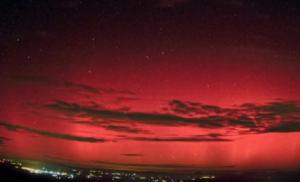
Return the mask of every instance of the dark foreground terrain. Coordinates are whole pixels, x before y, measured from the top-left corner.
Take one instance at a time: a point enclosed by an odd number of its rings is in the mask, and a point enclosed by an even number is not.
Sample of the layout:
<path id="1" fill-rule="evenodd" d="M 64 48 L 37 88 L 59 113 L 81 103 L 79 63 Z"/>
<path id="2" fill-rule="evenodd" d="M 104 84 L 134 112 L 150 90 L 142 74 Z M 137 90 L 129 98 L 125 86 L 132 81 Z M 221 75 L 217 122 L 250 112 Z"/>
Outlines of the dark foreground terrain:
<path id="1" fill-rule="evenodd" d="M 181 179 L 179 175 L 169 174 L 171 175 L 161 175 L 161 179 L 150 179 L 152 178 L 142 179 L 137 178 L 135 179 L 129 178 L 113 179 L 110 175 L 102 177 L 104 178 L 99 178 L 89 179 L 84 176 L 79 176 L 73 179 L 61 178 L 62 179 L 55 178 L 51 176 L 39 174 L 32 174 L 26 171 L 19 169 L 13 167 L 8 165 L 0 165 L 0 181 L 6 182 L 7 181 L 15 181 L 38 182 L 135 182 L 133 181 L 140 182 L 300 182 L 300 172 L 255 172 L 233 173 L 221 173 L 217 175 L 214 179 L 201 179 L 192 177 L 188 178 L 185 176 Z"/>

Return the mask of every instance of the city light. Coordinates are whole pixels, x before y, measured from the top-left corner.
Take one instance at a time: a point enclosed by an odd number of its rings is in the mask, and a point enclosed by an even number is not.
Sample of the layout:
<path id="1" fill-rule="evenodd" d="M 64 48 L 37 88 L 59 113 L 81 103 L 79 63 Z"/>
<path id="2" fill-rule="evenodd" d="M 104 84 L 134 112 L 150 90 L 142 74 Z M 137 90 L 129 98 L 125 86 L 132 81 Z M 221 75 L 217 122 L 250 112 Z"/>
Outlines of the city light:
<path id="1" fill-rule="evenodd" d="M 0 159 L 0 163 L 4 164 L 8 164 L 16 168 L 30 173 L 36 175 L 42 175 L 52 177 L 59 180 L 65 179 L 72 180 L 78 178 L 84 178 L 88 180 L 93 180 L 110 179 L 113 181 L 120 181 L 124 180 L 128 181 L 145 182 L 143 181 L 154 182 L 184 182 L 184 180 L 180 180 L 168 175 L 163 175 L 165 176 L 147 174 L 141 173 L 122 171 L 111 171 L 95 169 L 87 169 L 67 168 L 63 168 L 66 170 L 62 170 L 62 168 L 57 168 L 55 171 L 54 167 L 47 167 L 47 165 L 39 165 L 39 167 L 35 166 L 33 167 L 26 163 L 26 164 L 19 161 L 8 159 Z M 213 175 L 202 175 L 200 176 L 192 176 L 186 177 L 186 180 L 200 181 L 217 178 Z"/>

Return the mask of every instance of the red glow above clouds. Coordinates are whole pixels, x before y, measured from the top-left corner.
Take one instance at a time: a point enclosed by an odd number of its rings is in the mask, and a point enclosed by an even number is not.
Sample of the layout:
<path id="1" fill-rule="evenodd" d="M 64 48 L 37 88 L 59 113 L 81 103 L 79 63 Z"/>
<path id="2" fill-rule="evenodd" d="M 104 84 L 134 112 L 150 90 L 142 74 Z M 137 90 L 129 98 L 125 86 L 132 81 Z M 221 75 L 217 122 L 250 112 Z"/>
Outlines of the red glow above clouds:
<path id="1" fill-rule="evenodd" d="M 87 30 L 79 26 L 71 30 L 67 25 L 60 30 L 50 30 L 45 33 L 29 33 L 23 30 L 24 43 L 20 46 L 10 43 L 6 59 L 12 62 L 3 62 L 3 75 L 1 79 L 0 132 L 1 155 L 98 167 L 113 168 L 170 170 L 186 168 L 217 169 L 276 168 L 284 169 L 299 168 L 300 158 L 300 117 L 299 54 L 295 52 L 296 47 L 286 46 L 285 42 L 294 43 L 294 38 L 284 34 L 284 28 L 280 27 L 276 30 L 270 30 L 277 21 L 267 21 L 266 28 L 257 22 L 256 28 L 243 29 L 241 21 L 229 16 L 228 24 L 233 20 L 238 26 L 212 25 L 223 18 L 216 15 L 209 18 L 209 13 L 204 16 L 211 22 L 197 22 L 197 12 L 190 12 L 184 15 L 173 15 L 179 20 L 172 22 L 165 13 L 180 12 L 180 7 L 168 6 L 158 10 L 157 22 L 151 22 L 147 14 L 143 14 L 144 21 L 136 20 L 124 10 L 128 20 L 121 19 L 111 20 L 109 16 L 102 30 L 94 21 L 86 22 Z M 193 25 L 188 25 L 180 19 L 189 18 Z M 80 18 L 84 20 L 88 12 L 82 10 Z M 275 36 L 281 36 L 282 45 L 276 41 Z M 121 31 L 124 22 L 129 22 Z M 243 13 L 238 16 L 246 18 Z M 74 21 L 70 26 L 77 25 Z"/>

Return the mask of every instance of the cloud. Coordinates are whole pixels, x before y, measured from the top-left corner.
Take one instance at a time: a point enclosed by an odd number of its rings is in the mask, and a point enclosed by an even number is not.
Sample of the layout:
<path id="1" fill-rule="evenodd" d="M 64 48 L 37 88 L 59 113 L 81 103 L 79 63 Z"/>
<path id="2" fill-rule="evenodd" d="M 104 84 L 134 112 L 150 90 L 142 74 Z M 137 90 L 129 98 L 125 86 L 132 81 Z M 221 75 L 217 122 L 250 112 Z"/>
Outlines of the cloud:
<path id="1" fill-rule="evenodd" d="M 275 131 L 276 128 L 280 128 L 281 133 L 282 132 L 300 131 L 298 124 L 300 121 L 300 104 L 296 101 L 284 101 L 280 100 L 264 104 L 258 104 L 248 103 L 232 108 L 224 108 L 212 105 L 204 105 L 199 103 L 189 102 L 185 102 L 177 100 L 173 100 L 169 102 L 169 108 L 168 112 L 154 112 L 156 113 L 126 111 L 103 108 L 93 108 L 88 106 L 84 106 L 76 103 L 70 103 L 60 100 L 58 100 L 45 105 L 46 108 L 68 115 L 79 115 L 83 117 L 87 117 L 93 120 L 121 121 L 126 123 L 140 123 L 152 125 L 171 126 L 187 126 L 187 125 L 210 129 L 219 128 L 229 129 L 230 128 L 239 128 L 243 129 L 243 133 L 251 133 L 255 132 L 258 133 Z M 113 126 L 107 126 L 108 129 L 130 132 L 130 128 Z M 137 132 L 139 131 L 132 130 L 132 132 Z M 292 124 L 295 127 L 291 127 Z"/>
<path id="2" fill-rule="evenodd" d="M 68 89 L 73 89 L 87 92 L 99 94 L 99 90 L 97 88 L 82 84 L 80 84 L 68 81 L 62 81 L 49 78 L 50 77 L 31 75 L 15 75 L 10 77 L 10 80 L 20 83 L 27 84 L 35 84 L 48 87 L 64 87 Z"/>
<path id="3" fill-rule="evenodd" d="M 14 75 L 9 78 L 10 81 L 14 81 L 20 83 L 24 83 L 37 84 L 46 86 L 53 85 L 58 85 L 58 82 L 55 80 L 53 80 L 47 77 L 43 76 L 24 75 Z"/>
<path id="4" fill-rule="evenodd" d="M 187 137 L 133 137 L 121 136 L 121 138 L 113 140 L 116 141 L 132 140 L 135 141 L 156 142 L 228 142 L 232 141 L 231 139 L 221 138 L 219 137 L 223 135 L 217 134 L 211 134 L 207 135 L 203 135 Z M 93 143 L 104 142 L 109 141 L 105 139 L 104 139 L 89 137 L 76 136 L 72 135 L 57 133 L 41 130 L 31 128 L 13 124 L 10 124 L 6 122 L 1 121 L 0 126 L 2 126 L 9 130 L 16 132 L 20 130 L 21 130 L 43 136 L 52 138 L 56 138 L 61 139 L 74 141 L 87 142 Z M 0 137 L 0 141 L 4 140 L 5 138 Z"/>
<path id="5" fill-rule="evenodd" d="M 4 141 L 8 141 L 9 139 L 5 137 L 0 136 L 0 145 L 3 144 Z"/>
<path id="6" fill-rule="evenodd" d="M 297 101 L 284 101 L 280 100 L 278 101 L 272 102 L 262 105 L 247 103 L 240 106 L 244 108 L 249 110 L 248 111 L 256 112 L 260 114 L 266 113 L 269 114 L 281 116 L 295 114 L 300 114 L 300 103 Z"/>
<path id="7" fill-rule="evenodd" d="M 86 91 L 91 93 L 100 94 L 99 88 L 98 90 L 97 88 L 82 84 L 75 83 L 68 81 L 64 81 L 63 83 L 65 87 L 70 88 L 76 88 L 81 90 Z"/>
<path id="8" fill-rule="evenodd" d="M 96 143 L 100 142 L 100 143 L 108 141 L 106 140 L 101 138 L 85 137 L 72 135 L 57 133 L 41 130 L 31 128 L 23 126 L 12 124 L 6 122 L 0 121 L 0 126 L 2 126 L 11 131 L 15 131 L 16 132 L 20 130 L 35 134 L 42 136 L 53 138 L 56 138 L 66 140 L 76 141 L 85 142 Z"/>
<path id="9" fill-rule="evenodd" d="M 126 126 L 114 125 L 107 125 L 102 127 L 108 130 L 120 132 L 133 133 L 149 133 L 148 131 L 136 128 Z"/>
<path id="10" fill-rule="evenodd" d="M 161 164 L 150 164 L 130 163 L 119 163 L 115 162 L 99 161 L 92 161 L 88 163 L 91 164 L 95 164 L 95 165 L 104 169 L 124 170 L 145 171 L 155 171 L 160 172 L 164 171 L 165 172 L 192 172 L 208 170 L 209 171 L 213 169 L 213 170 L 222 169 L 231 169 L 235 167 L 236 166 L 231 165 L 221 166 L 207 166 L 205 167 L 197 165 L 177 164 L 167 164 L 169 163 Z"/>
<path id="11" fill-rule="evenodd" d="M 153 112 L 155 113 L 126 111 L 103 108 L 97 108 L 89 106 L 81 105 L 77 103 L 71 103 L 61 100 L 57 100 L 44 105 L 44 108 L 55 111 L 68 117 L 72 123 L 89 125 L 102 128 L 119 133 L 126 133 L 132 135 L 115 135 L 118 137 L 111 140 L 107 140 L 103 138 L 98 138 L 78 136 L 50 132 L 4 122 L 0 122 L 0 125 L 11 131 L 16 131 L 21 130 L 43 136 L 68 140 L 96 143 L 96 142 L 117 141 L 123 141 L 128 140 L 150 142 L 229 142 L 234 140 L 233 136 L 240 134 L 255 134 L 281 132 L 300 132 L 300 104 L 296 101 L 289 101 L 279 100 L 263 104 L 247 103 L 231 108 L 224 108 L 217 106 L 210 106 L 197 103 L 177 101 L 170 101 L 170 111 L 177 111 L 179 107 L 181 112 Z M 180 135 L 171 137 L 167 136 L 160 132 L 154 134 L 152 130 L 146 130 L 136 127 L 135 124 L 157 125 L 161 127 L 180 127 L 185 126 L 212 129 L 222 129 L 222 133 L 213 133 L 201 135 L 187 136 Z M 209 114 L 201 115 L 187 115 L 181 110 L 188 110 L 192 107 L 191 112 L 196 112 L 197 109 L 204 111 Z M 145 136 L 135 136 L 135 134 L 148 134 Z M 72 118 L 77 118 L 77 120 L 72 120 Z M 84 120 L 80 121 L 81 117 Z M 225 131 L 226 135 L 223 134 Z"/>
<path id="12" fill-rule="evenodd" d="M 168 103 L 169 105 L 169 111 L 173 112 L 174 114 L 187 115 L 189 116 L 206 115 L 218 114 L 229 111 L 227 110 L 229 109 L 222 108 L 218 106 L 212 105 L 205 105 L 200 103 L 194 102 L 186 102 L 178 100 L 172 100 Z"/>
<path id="13" fill-rule="evenodd" d="M 126 154 L 121 154 L 121 155 L 129 157 L 140 157 L 144 156 L 144 154 L 134 153 L 124 153 Z"/>
<path id="14" fill-rule="evenodd" d="M 216 118 L 207 117 L 205 118 L 188 118 L 166 113 L 156 113 L 134 112 L 124 112 L 117 110 L 113 110 L 102 108 L 97 109 L 86 106 L 83 106 L 79 104 L 74 103 L 70 103 L 60 100 L 56 101 L 45 105 L 46 108 L 64 113 L 68 115 L 78 115 L 78 114 L 89 117 L 99 119 L 99 118 L 103 119 L 112 120 L 120 120 L 124 121 L 137 122 L 148 124 L 175 126 L 178 125 L 187 125 L 191 124 L 200 126 L 205 127 L 213 128 L 222 126 L 222 123 L 219 121 L 224 119 L 222 117 Z"/>
<path id="15" fill-rule="evenodd" d="M 203 110 L 201 105 L 198 103 L 192 103 L 188 102 L 186 103 L 179 100 L 172 100 L 169 102 L 169 106 L 170 110 L 171 111 L 177 114 L 189 115 L 198 114 L 209 114 L 204 110 Z"/>
<path id="16" fill-rule="evenodd" d="M 245 115 L 240 115 L 242 116 L 238 116 L 234 118 L 228 118 L 228 122 L 227 120 L 228 125 L 233 126 L 240 126 L 248 128 L 255 128 L 256 126 L 255 120 L 254 122 L 249 116 Z"/>
<path id="17" fill-rule="evenodd" d="M 299 132 L 300 130 L 300 122 L 288 122 L 286 123 L 281 123 L 277 125 L 271 127 L 266 130 L 266 132 Z"/>
<path id="18" fill-rule="evenodd" d="M 74 121 L 72 122 L 76 124 L 87 125 L 102 128 L 103 128 L 110 131 L 125 133 L 142 134 L 150 134 L 150 132 L 146 130 L 131 126 L 124 125 L 124 122 L 122 125 L 115 122 L 112 125 L 113 121 L 105 121 L 107 122 L 101 121 Z"/>
<path id="19" fill-rule="evenodd" d="M 68 89 L 73 90 L 90 93 L 93 94 L 114 94 L 118 95 L 119 98 L 116 98 L 120 100 L 125 99 L 137 99 L 136 97 L 132 97 L 136 94 L 132 92 L 131 91 L 118 89 L 108 88 L 101 88 L 95 87 L 88 85 L 74 82 L 66 80 L 58 80 L 43 76 L 31 75 L 14 75 L 9 78 L 10 81 L 18 82 L 16 83 L 31 84 L 35 84 L 48 87 L 53 87 L 58 88 L 62 87 Z"/>
<path id="20" fill-rule="evenodd" d="M 127 90 L 121 90 L 110 88 L 98 88 L 83 84 L 71 82 L 72 81 L 66 81 L 66 79 L 63 83 L 63 86 L 67 88 L 73 89 L 77 89 L 83 91 L 96 94 L 106 94 L 119 95 L 121 96 L 116 96 L 116 99 L 119 100 L 127 98 L 127 100 L 132 99 L 138 99 L 131 96 L 133 96 L 136 94 L 132 92 Z"/>
<path id="21" fill-rule="evenodd" d="M 127 137 L 126 140 L 144 141 L 153 142 L 230 142 L 234 140 L 224 138 L 214 137 Z"/>

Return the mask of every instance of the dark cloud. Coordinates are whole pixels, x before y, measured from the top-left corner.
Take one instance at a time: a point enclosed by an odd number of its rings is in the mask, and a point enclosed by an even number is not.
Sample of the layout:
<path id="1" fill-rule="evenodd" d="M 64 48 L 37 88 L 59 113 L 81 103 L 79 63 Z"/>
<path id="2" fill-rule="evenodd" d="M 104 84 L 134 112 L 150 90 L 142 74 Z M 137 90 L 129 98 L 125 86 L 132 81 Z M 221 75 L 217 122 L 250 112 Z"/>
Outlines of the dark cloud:
<path id="1" fill-rule="evenodd" d="M 256 130 L 253 131 L 262 132 L 300 132 L 300 103 L 297 101 L 291 101 L 277 100 L 279 101 L 272 102 L 262 105 L 255 104 L 251 103 L 243 104 L 240 111 L 241 112 L 248 116 L 247 120 L 252 121 L 256 123 Z"/>
<path id="2" fill-rule="evenodd" d="M 123 106 L 117 109 L 120 111 L 123 112 L 128 112 L 132 109 L 131 108 L 127 106 Z"/>
<path id="3" fill-rule="evenodd" d="M 266 130 L 266 132 L 300 132 L 300 122 L 290 122 L 286 123 L 281 123 L 277 125 L 271 127 Z"/>
<path id="4" fill-rule="evenodd" d="M 105 129 L 118 132 L 134 133 L 138 134 L 136 133 L 149 133 L 148 131 L 136 128 L 126 126 L 114 125 L 107 125 L 102 127 L 106 128 Z"/>
<path id="5" fill-rule="evenodd" d="M 220 169 L 231 169 L 235 167 L 236 166 L 231 165 L 221 166 L 215 167 L 217 166 L 211 166 L 205 167 L 197 165 L 193 165 L 175 164 L 167 164 L 169 163 L 163 164 L 150 164 L 130 163 L 119 163 L 103 161 L 91 161 L 91 163 L 93 163 L 105 169 L 111 168 L 112 169 L 120 169 L 124 170 L 125 169 L 130 170 L 149 171 L 156 171 L 160 172 L 164 171 L 175 172 L 188 172 L 188 171 L 192 172 L 207 170 L 215 169 L 213 170 Z"/>
<path id="6" fill-rule="evenodd" d="M 3 144 L 4 141 L 8 141 L 9 139 L 5 137 L 0 136 L 0 145 Z"/>
<path id="7" fill-rule="evenodd" d="M 132 140 L 136 141 L 157 142 L 228 142 L 232 141 L 231 139 L 221 138 L 220 139 L 221 134 L 213 134 L 211 135 L 206 135 L 187 137 L 130 137 L 124 136 L 114 141 Z M 55 133 L 47 131 L 30 128 L 5 122 L 1 121 L 0 126 L 2 126 L 9 130 L 17 132 L 19 130 L 21 130 L 39 135 L 52 138 L 57 138 L 67 140 L 86 142 L 94 143 L 101 142 L 105 142 L 109 140 L 90 137 L 86 137 L 70 135 L 58 133 Z M 120 127 L 116 127 L 118 132 L 119 131 L 124 129 L 120 129 Z"/>
<path id="8" fill-rule="evenodd" d="M 264 105 L 259 105 L 252 103 L 248 103 L 241 105 L 241 107 L 246 109 L 251 112 L 255 112 L 259 114 L 268 114 L 280 116 L 295 114 L 300 114 L 300 103 L 297 101 L 282 101 L 278 100 L 280 101 L 272 102 L 268 103 Z"/>
<path id="9" fill-rule="evenodd" d="M 100 92 L 97 88 L 89 86 L 83 84 L 79 84 L 68 81 L 64 81 L 64 86 L 68 88 L 77 88 L 82 90 L 85 91 L 97 94 L 101 93 Z"/>
<path id="10" fill-rule="evenodd" d="M 176 114 L 193 116 L 196 115 L 205 115 L 221 113 L 226 111 L 225 109 L 218 106 L 210 105 L 205 105 L 200 103 L 194 102 L 185 102 L 178 100 L 171 100 L 169 103 L 169 110 L 172 112 Z"/>
<path id="11" fill-rule="evenodd" d="M 206 118 L 188 118 L 166 113 L 154 113 L 132 112 L 122 112 L 118 110 L 101 109 L 97 109 L 80 105 L 75 103 L 70 103 L 63 101 L 59 100 L 52 103 L 46 104 L 45 107 L 54 110 L 70 115 L 71 114 L 77 115 L 79 114 L 93 118 L 99 118 L 113 120 L 120 120 L 134 122 L 141 122 L 146 124 L 167 125 L 186 125 L 191 124 L 198 125 L 204 127 L 209 127 L 211 128 L 224 126 L 220 122 L 223 118 L 219 116 L 219 120 L 211 119 L 210 117 Z"/>
<path id="12" fill-rule="evenodd" d="M 243 116 L 239 116 L 235 118 L 229 118 L 228 120 L 228 124 L 231 126 L 240 126 L 250 128 L 254 128 L 256 127 L 256 123 L 250 118 L 246 115 L 241 115 Z"/>
<path id="13" fill-rule="evenodd" d="M 121 155 L 124 155 L 122 156 L 133 157 L 140 157 L 144 156 L 144 154 L 134 153 L 126 153 Z"/>
<path id="14" fill-rule="evenodd" d="M 20 83 L 24 83 L 24 84 L 28 83 L 32 84 L 36 84 L 49 87 L 49 86 L 53 87 L 62 87 L 73 90 L 95 94 L 114 94 L 119 95 L 117 98 L 118 100 L 127 98 L 127 100 L 132 99 L 138 99 L 134 97 L 132 97 L 136 94 L 132 92 L 131 91 L 118 89 L 108 88 L 97 88 L 92 86 L 79 83 L 77 83 L 65 80 L 61 81 L 61 80 L 52 79 L 48 77 L 43 76 L 31 75 L 14 75 L 10 77 L 10 81 L 14 81 Z"/>
<path id="15" fill-rule="evenodd" d="M 277 130 L 283 132 L 300 131 L 298 124 L 300 121 L 300 106 L 298 101 L 279 101 L 262 104 L 254 104 L 248 103 L 232 108 L 222 108 L 218 106 L 199 104 L 201 103 L 184 102 L 177 100 L 173 100 L 169 102 L 170 107 L 169 111 L 173 113 L 166 112 L 152 113 L 127 111 L 106 109 L 107 108 L 94 108 L 74 103 L 70 103 L 59 100 L 45 105 L 46 108 L 60 112 L 69 115 L 78 115 L 91 118 L 91 120 L 98 119 L 113 121 L 118 121 L 134 123 L 135 122 L 154 125 L 173 126 L 178 126 L 191 125 L 206 128 L 228 128 L 232 127 L 237 128 L 244 128 L 243 133 L 264 132 L 268 132 Z M 139 132 L 130 128 L 115 126 L 107 126 L 107 129 L 131 132 Z M 199 115 L 190 113 L 202 113 Z"/>
<path id="16" fill-rule="evenodd" d="M 120 133 L 141 134 L 152 134 L 148 131 L 133 126 L 134 122 L 153 125 L 170 126 L 190 126 L 215 129 L 216 128 L 223 129 L 228 132 L 233 132 L 232 127 L 239 134 L 261 133 L 280 132 L 300 132 L 300 106 L 299 102 L 293 101 L 279 101 L 262 104 L 245 104 L 231 109 L 212 106 L 208 107 L 210 111 L 206 110 L 209 114 L 195 117 L 183 116 L 173 113 L 152 113 L 115 110 L 85 106 L 75 103 L 70 103 L 60 100 L 58 100 L 45 105 L 46 108 L 62 113 L 69 117 L 76 116 L 90 118 L 90 122 L 71 121 L 75 123 L 91 125 Z M 128 136 L 121 136 L 113 141 L 135 140 L 136 141 L 161 142 L 229 142 L 233 140 L 216 132 L 208 135 L 201 135 L 185 137 L 181 136 L 169 137 L 140 136 L 136 137 Z M 49 132 L 12 124 L 5 122 L 1 122 L 0 125 L 12 131 L 22 130 L 39 135 L 48 137 L 87 142 L 105 142 L 106 140 L 101 138 L 83 137 Z M 197 112 L 196 107 L 203 110 L 203 105 L 198 103 L 189 103 L 188 107 L 182 101 L 172 101 L 171 107 L 180 108 L 187 111 L 193 105 L 192 112 Z"/>
<path id="17" fill-rule="evenodd" d="M 16 81 L 14 82 L 24 83 L 37 84 L 46 86 L 53 85 L 58 85 L 58 82 L 54 80 L 47 78 L 49 77 L 41 76 L 25 75 L 16 75 L 9 77 L 10 81 Z"/>
<path id="18" fill-rule="evenodd" d="M 78 89 L 79 90 L 88 92 L 96 94 L 112 94 L 119 95 L 121 96 L 116 96 L 116 99 L 125 98 L 126 98 L 127 95 L 131 96 L 136 95 L 133 92 L 125 90 L 121 90 L 110 88 L 98 88 L 83 84 L 76 83 L 69 81 L 64 81 L 63 84 L 66 88 L 74 89 Z M 128 97 L 128 101 L 129 99 L 131 97 Z M 126 96 L 123 96 L 124 95 Z"/>
<path id="19" fill-rule="evenodd" d="M 74 121 L 72 122 L 76 124 L 87 125 L 102 128 L 103 128 L 107 130 L 124 133 L 144 134 L 150 134 L 150 132 L 146 130 L 131 126 L 127 125 L 122 125 L 116 124 L 119 122 L 113 121 L 105 121 L 107 122 L 102 121 L 98 122 L 100 121 Z M 112 124 L 113 123 L 115 124 Z"/>
<path id="20" fill-rule="evenodd" d="M 144 141 L 155 142 L 230 142 L 234 140 L 224 138 L 214 137 L 163 137 L 165 138 L 161 137 L 127 137 L 126 140 Z"/>
<path id="21" fill-rule="evenodd" d="M 171 111 L 177 114 L 189 115 L 198 114 L 208 114 L 208 113 L 204 111 L 199 103 L 190 103 L 188 102 L 186 103 L 179 100 L 173 100 L 169 102 L 170 111 Z"/>
<path id="22" fill-rule="evenodd" d="M 22 130 L 31 133 L 36 134 L 42 136 L 53 138 L 55 138 L 67 140 L 85 142 L 95 143 L 100 142 L 106 142 L 107 140 L 101 138 L 85 137 L 72 135 L 57 133 L 41 130 L 31 128 L 23 126 L 12 124 L 6 122 L 0 121 L 0 126 L 2 126 L 9 130 L 17 132 L 18 130 Z"/>
<path id="23" fill-rule="evenodd" d="M 263 106 L 258 107 L 258 109 L 263 111 L 269 113 L 281 116 L 295 114 L 300 114 L 300 103 L 295 101 L 283 101 L 279 102 L 273 102 Z"/>

